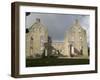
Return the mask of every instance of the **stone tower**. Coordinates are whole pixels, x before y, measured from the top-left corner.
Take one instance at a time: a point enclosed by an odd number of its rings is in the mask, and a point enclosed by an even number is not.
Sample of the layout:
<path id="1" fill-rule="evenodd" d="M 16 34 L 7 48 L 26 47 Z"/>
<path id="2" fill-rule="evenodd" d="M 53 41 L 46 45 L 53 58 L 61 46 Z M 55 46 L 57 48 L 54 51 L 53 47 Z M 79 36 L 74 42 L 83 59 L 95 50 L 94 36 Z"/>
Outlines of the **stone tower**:
<path id="1" fill-rule="evenodd" d="M 84 58 L 88 58 L 88 51 L 87 38 L 86 30 L 81 27 L 83 26 L 81 26 L 79 21 L 76 19 L 74 24 L 71 26 L 66 35 L 65 39 L 65 43 L 66 49 L 65 47 L 66 54 L 70 57 L 77 57 Z"/>
<path id="2" fill-rule="evenodd" d="M 44 47 L 44 43 L 46 43 L 48 39 L 48 33 L 47 29 L 41 22 L 39 18 L 37 18 L 35 23 L 28 29 L 29 31 L 30 32 L 26 33 L 26 54 L 27 58 L 30 57 L 34 58 L 41 57 L 41 56 L 43 52 Z"/>

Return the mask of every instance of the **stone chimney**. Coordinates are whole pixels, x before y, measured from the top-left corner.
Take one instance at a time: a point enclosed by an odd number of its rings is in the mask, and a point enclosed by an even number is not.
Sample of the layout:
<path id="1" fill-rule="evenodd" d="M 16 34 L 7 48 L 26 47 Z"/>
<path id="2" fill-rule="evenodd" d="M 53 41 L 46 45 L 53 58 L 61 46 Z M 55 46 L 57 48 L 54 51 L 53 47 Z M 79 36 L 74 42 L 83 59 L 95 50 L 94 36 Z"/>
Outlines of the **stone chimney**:
<path id="1" fill-rule="evenodd" d="M 40 23 L 40 18 L 36 18 L 36 22 L 39 23 Z"/>
<path id="2" fill-rule="evenodd" d="M 79 27 L 80 23 L 78 19 L 77 18 L 75 21 L 75 25 L 78 25 Z"/>

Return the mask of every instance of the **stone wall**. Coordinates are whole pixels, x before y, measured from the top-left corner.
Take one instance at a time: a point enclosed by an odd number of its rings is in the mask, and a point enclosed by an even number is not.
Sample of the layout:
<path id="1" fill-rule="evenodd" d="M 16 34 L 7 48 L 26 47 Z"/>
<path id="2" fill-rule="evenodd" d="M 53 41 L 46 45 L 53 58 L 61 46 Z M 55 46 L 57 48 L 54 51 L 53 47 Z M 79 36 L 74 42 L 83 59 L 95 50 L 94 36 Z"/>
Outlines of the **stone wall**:
<path id="1" fill-rule="evenodd" d="M 74 24 L 67 30 L 66 31 L 65 35 L 66 35 L 63 42 L 52 42 L 51 48 L 52 47 L 56 50 L 59 55 L 59 52 L 61 56 L 62 55 L 64 57 L 69 57 L 67 58 L 73 57 L 88 58 L 88 52 L 87 37 L 86 30 L 82 28 L 78 20 L 76 20 Z M 27 33 L 26 34 L 26 57 L 29 57 L 36 58 L 42 55 L 45 47 L 44 44 L 47 43 L 48 43 L 48 31 L 46 27 L 41 23 L 39 19 L 36 19 L 36 22 L 29 28 L 29 32 Z M 73 55 L 71 57 L 72 49 L 74 49 Z"/>

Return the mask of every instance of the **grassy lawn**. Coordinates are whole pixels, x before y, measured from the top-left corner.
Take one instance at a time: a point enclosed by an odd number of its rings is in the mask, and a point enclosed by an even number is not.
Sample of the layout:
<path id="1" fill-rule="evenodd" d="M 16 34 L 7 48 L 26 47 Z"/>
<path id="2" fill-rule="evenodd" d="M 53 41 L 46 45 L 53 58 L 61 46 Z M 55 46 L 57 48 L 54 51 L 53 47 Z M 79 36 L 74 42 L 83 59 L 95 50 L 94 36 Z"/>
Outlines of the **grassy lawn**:
<path id="1" fill-rule="evenodd" d="M 43 66 L 52 66 L 65 65 L 74 65 L 85 64 L 89 64 L 89 59 L 64 59 L 50 58 L 44 58 L 42 59 L 26 59 L 26 67 L 30 67 Z"/>

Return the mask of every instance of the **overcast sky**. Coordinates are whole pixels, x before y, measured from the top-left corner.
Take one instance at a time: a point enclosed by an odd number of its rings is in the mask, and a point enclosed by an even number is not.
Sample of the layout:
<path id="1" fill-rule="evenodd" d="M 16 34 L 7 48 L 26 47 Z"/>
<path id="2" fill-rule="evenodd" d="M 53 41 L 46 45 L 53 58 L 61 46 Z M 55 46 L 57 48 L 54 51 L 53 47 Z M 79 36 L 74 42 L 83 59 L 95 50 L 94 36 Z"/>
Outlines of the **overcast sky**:
<path id="1" fill-rule="evenodd" d="M 68 28 L 72 26 L 76 19 L 78 19 L 79 20 L 81 25 L 87 32 L 88 39 L 89 41 L 89 34 L 90 20 L 90 16 L 88 15 L 83 15 L 69 14 L 53 14 L 39 13 L 35 13 L 31 12 L 31 14 L 27 16 L 26 17 L 25 21 L 27 22 L 25 22 L 26 28 L 27 28 L 31 27 L 32 23 L 33 25 L 36 20 L 36 18 L 40 18 L 42 24 L 46 26 L 48 29 L 49 36 L 53 37 L 52 38 L 52 40 L 59 41 L 63 41 L 64 39 L 65 32 L 69 29 Z"/>

